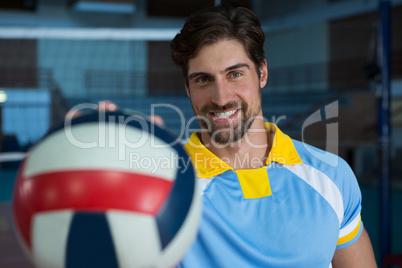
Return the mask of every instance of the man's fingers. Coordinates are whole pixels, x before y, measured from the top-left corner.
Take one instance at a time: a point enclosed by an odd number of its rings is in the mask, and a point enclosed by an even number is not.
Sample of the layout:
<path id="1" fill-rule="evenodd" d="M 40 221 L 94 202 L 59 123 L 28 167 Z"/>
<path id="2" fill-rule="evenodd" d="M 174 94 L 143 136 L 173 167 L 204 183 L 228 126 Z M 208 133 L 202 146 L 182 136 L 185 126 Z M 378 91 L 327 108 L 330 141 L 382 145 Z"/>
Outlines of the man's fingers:
<path id="1" fill-rule="evenodd" d="M 117 104 L 111 101 L 106 100 L 98 103 L 97 107 L 97 111 L 100 112 L 112 112 L 117 110 L 118 108 Z M 154 114 L 147 116 L 147 118 L 153 123 L 160 126 L 164 126 L 164 121 L 162 117 L 158 115 Z M 82 111 L 80 110 L 76 110 L 72 109 L 67 113 L 66 118 L 66 120 L 70 120 L 79 116 L 83 115 Z"/>
<path id="2" fill-rule="evenodd" d="M 107 100 L 99 102 L 98 107 L 98 111 L 112 112 L 117 110 L 118 107 L 117 106 L 115 103 Z"/>
<path id="3" fill-rule="evenodd" d="M 164 126 L 164 121 L 162 117 L 158 115 L 154 114 L 153 114 L 149 116 L 149 120 L 153 123 L 160 126 Z"/>
<path id="4" fill-rule="evenodd" d="M 95 107 L 98 112 L 112 112 L 117 110 L 118 106 L 113 102 L 106 100 L 98 103 L 98 105 L 92 104 L 90 104 L 90 107 L 80 107 L 80 109 L 71 109 L 66 115 L 65 119 L 68 120 L 81 116 L 86 113 L 86 110 L 91 110 L 92 113 L 94 108 L 95 110 Z"/>

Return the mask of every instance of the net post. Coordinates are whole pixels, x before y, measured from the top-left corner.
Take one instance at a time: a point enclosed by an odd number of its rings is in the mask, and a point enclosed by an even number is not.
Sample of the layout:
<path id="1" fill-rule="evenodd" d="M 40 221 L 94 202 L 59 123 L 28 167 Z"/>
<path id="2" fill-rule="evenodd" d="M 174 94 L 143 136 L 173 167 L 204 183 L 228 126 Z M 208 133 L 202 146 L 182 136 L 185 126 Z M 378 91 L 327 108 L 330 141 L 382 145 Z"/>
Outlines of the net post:
<path id="1" fill-rule="evenodd" d="M 378 100 L 378 145 L 380 156 L 380 181 L 379 183 L 380 197 L 380 267 L 386 256 L 390 253 L 391 237 L 390 233 L 391 229 L 391 211 L 390 170 L 390 148 L 391 133 L 390 110 L 391 99 L 390 80 L 391 76 L 390 72 L 391 34 L 391 20 L 390 16 L 391 10 L 391 5 L 389 0 L 381 0 L 379 4 L 379 13 L 378 50 L 378 62 L 381 72 L 381 79 Z"/>

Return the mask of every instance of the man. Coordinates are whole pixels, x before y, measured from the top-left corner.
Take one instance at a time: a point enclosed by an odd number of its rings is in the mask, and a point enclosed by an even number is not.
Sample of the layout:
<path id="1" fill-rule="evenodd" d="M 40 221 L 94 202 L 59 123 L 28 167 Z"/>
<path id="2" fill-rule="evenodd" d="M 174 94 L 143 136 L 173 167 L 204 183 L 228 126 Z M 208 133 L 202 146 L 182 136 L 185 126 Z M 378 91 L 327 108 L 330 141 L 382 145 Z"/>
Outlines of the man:
<path id="1" fill-rule="evenodd" d="M 268 73 L 263 48 L 265 38 L 258 19 L 252 12 L 244 8 L 233 8 L 217 6 L 197 12 L 188 18 L 182 30 L 171 42 L 172 60 L 183 69 L 187 94 L 190 98 L 194 111 L 200 122 L 201 132 L 192 134 L 186 146 L 195 166 L 198 176 L 198 183 L 202 191 L 203 213 L 198 236 L 179 266 L 187 267 L 332 267 L 376 267 L 371 244 L 360 218 L 361 204 L 361 194 L 355 177 L 349 166 L 341 158 L 336 168 L 310 154 L 302 143 L 292 140 L 273 124 L 264 122 L 261 106 L 261 90 L 267 83 Z"/>

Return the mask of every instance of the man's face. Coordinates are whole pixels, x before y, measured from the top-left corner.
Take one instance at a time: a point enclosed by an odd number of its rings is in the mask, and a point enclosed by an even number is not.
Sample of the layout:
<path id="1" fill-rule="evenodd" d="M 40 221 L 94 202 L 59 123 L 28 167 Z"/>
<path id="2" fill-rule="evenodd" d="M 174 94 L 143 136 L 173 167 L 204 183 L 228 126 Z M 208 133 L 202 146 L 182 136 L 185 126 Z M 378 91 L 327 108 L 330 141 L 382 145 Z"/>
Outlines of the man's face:
<path id="1" fill-rule="evenodd" d="M 247 55 L 242 44 L 234 40 L 223 40 L 214 44 L 204 46 L 199 52 L 197 56 L 189 60 L 188 67 L 188 80 L 187 93 L 191 99 L 192 105 L 195 113 L 199 118 L 202 130 L 208 133 L 212 140 L 219 144 L 226 144 L 240 140 L 254 124 L 254 119 L 259 115 L 262 119 L 261 102 L 261 88 L 265 86 L 267 79 L 267 72 L 266 63 L 260 68 L 261 74 L 261 78 L 259 78 L 255 65 Z"/>

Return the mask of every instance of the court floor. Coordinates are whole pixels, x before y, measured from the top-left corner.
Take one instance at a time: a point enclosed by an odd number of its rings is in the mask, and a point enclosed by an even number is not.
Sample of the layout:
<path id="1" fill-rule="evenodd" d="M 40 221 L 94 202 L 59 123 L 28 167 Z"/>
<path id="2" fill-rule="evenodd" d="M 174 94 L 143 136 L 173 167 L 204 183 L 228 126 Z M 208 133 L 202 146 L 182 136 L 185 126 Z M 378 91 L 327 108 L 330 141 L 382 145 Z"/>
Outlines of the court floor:
<path id="1" fill-rule="evenodd" d="M 0 268 L 29 268 L 33 267 L 30 263 L 22 250 L 19 245 L 17 240 L 12 226 L 11 213 L 10 202 L 2 202 L 0 205 Z"/>

